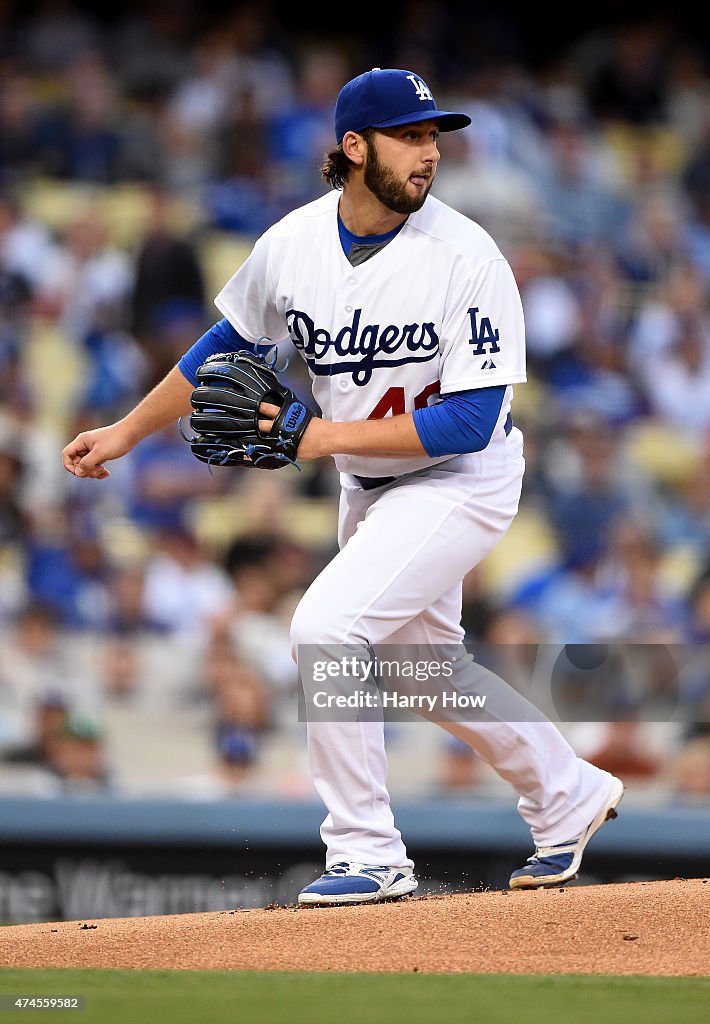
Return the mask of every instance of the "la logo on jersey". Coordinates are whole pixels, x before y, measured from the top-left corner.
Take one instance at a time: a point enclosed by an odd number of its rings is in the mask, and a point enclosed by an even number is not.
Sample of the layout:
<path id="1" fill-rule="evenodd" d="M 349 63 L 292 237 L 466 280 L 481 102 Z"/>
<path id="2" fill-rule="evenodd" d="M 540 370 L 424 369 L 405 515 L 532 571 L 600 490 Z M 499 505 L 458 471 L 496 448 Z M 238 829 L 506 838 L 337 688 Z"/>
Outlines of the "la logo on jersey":
<path id="1" fill-rule="evenodd" d="M 473 346 L 472 351 L 473 356 L 489 355 L 500 352 L 499 339 L 499 330 L 493 328 L 489 317 L 485 316 L 478 318 L 479 308 L 474 306 L 468 310 L 472 333 L 469 343 Z M 480 369 L 496 369 L 494 360 L 486 359 Z"/>
<path id="2" fill-rule="evenodd" d="M 413 83 L 417 96 L 420 101 L 433 101 L 433 97 L 428 87 L 419 79 L 414 75 L 406 75 L 407 79 Z"/>

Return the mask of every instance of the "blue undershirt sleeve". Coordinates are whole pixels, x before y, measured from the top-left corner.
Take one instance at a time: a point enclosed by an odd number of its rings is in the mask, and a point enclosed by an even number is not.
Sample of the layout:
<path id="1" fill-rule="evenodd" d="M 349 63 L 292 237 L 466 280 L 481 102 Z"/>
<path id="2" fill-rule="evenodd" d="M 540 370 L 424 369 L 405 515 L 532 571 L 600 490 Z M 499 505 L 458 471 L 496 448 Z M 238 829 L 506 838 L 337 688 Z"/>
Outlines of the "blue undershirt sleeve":
<path id="1" fill-rule="evenodd" d="M 477 452 L 483 450 L 489 443 L 500 414 L 507 386 L 500 385 L 449 394 L 436 404 L 413 412 L 414 424 L 425 451 L 430 457 Z"/>
<path id="2" fill-rule="evenodd" d="M 214 324 L 206 333 L 202 335 L 180 359 L 177 364 L 180 371 L 195 387 L 197 383 L 196 373 L 198 369 L 209 356 L 218 353 L 245 349 L 252 352 L 256 350 L 255 345 L 245 340 L 236 330 L 226 318 Z"/>

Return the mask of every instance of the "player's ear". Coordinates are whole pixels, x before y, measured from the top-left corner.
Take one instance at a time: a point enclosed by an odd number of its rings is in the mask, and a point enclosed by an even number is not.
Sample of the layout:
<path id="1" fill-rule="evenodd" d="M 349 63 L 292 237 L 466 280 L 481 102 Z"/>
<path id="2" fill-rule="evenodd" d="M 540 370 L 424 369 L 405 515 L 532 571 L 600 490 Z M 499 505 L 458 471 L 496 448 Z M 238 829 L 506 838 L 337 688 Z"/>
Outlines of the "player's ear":
<path id="1" fill-rule="evenodd" d="M 363 164 L 367 148 L 365 140 L 362 135 L 352 131 L 347 131 L 344 136 L 342 142 L 343 151 L 347 158 L 353 163 L 359 166 Z"/>

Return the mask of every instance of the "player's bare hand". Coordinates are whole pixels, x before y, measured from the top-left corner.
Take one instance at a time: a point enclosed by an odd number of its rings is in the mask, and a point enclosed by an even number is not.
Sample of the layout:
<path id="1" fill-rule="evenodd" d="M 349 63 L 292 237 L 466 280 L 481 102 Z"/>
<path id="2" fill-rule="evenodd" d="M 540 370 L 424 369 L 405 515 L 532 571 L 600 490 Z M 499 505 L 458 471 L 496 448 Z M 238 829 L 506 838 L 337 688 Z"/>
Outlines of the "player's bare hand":
<path id="1" fill-rule="evenodd" d="M 97 479 L 105 479 L 110 475 L 109 470 L 105 468 L 104 463 L 120 457 L 130 451 L 135 444 L 121 423 L 118 423 L 87 431 L 81 433 L 62 450 L 62 460 L 65 469 L 76 476 Z"/>
<path id="2" fill-rule="evenodd" d="M 325 434 L 327 433 L 328 421 L 314 416 L 307 428 L 299 444 L 297 456 L 298 461 L 307 461 L 330 454 L 325 443 Z M 259 411 L 264 418 L 259 420 L 259 429 L 264 433 L 269 433 L 274 420 L 280 411 L 279 407 L 269 403 L 262 402 L 259 407 Z"/>

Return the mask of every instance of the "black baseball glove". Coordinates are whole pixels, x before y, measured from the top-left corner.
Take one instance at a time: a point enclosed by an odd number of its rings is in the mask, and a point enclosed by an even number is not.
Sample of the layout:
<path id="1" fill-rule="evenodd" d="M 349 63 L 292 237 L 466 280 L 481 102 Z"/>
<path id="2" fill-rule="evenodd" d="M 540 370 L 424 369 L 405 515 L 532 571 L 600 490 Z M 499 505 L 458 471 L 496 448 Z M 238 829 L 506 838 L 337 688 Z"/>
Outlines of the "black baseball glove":
<path id="1" fill-rule="evenodd" d="M 197 459 L 210 465 L 235 466 L 272 470 L 296 463 L 298 447 L 313 414 L 292 391 L 281 383 L 272 363 L 257 354 L 246 351 L 213 354 L 197 370 L 197 387 L 192 391 L 191 400 L 194 411 L 189 417 L 193 435 L 186 438 L 180 423 L 180 431 Z M 262 401 L 281 407 L 268 434 L 261 431 L 259 407 Z"/>

